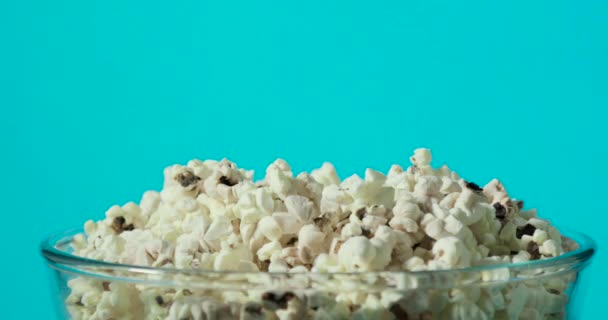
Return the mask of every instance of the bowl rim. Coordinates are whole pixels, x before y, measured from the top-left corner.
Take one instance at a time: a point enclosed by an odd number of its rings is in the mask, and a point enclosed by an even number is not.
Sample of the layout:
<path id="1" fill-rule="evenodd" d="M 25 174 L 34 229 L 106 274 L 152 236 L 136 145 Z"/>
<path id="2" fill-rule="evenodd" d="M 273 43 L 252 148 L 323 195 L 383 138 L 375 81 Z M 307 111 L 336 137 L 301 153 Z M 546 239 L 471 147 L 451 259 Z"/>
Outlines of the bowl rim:
<path id="1" fill-rule="evenodd" d="M 60 249 L 59 246 L 68 246 L 74 236 L 83 232 L 82 227 L 52 234 L 43 239 L 40 243 L 40 252 L 50 267 L 63 272 L 111 280 L 131 281 L 140 276 L 158 275 L 163 276 L 208 276 L 215 277 L 235 275 L 250 276 L 264 275 L 282 277 L 303 276 L 340 276 L 361 277 L 371 275 L 383 276 L 400 275 L 406 275 L 412 277 L 430 277 L 454 274 L 480 273 L 500 269 L 524 271 L 531 271 L 549 268 L 559 273 L 582 269 L 588 265 L 597 250 L 597 243 L 586 234 L 566 228 L 560 228 L 563 239 L 579 247 L 560 256 L 545 259 L 514 263 L 502 263 L 451 269 L 412 271 L 403 270 L 395 271 L 334 272 L 263 272 L 219 271 L 203 269 L 192 269 L 162 268 L 109 262 L 81 257 Z M 527 280 L 547 276 L 533 272 L 523 278 Z M 117 271 L 123 275 L 126 271 L 127 276 L 108 275 L 107 270 Z M 488 284 L 493 281 L 478 281 Z M 514 279 L 510 273 L 509 279 Z M 506 282 L 504 280 L 493 282 Z"/>

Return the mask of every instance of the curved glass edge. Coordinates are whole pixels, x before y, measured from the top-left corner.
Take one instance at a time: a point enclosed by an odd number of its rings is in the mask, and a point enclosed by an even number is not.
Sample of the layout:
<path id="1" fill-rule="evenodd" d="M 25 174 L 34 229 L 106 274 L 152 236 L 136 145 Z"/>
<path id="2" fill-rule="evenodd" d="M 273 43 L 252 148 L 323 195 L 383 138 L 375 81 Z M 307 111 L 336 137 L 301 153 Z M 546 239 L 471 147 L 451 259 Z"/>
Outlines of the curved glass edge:
<path id="1" fill-rule="evenodd" d="M 582 269 L 588 265 L 597 250 L 597 244 L 588 236 L 582 233 L 566 229 L 563 233 L 565 239 L 575 244 L 577 248 L 558 257 L 540 260 L 516 263 L 486 265 L 455 269 L 416 271 L 379 271 L 328 273 L 312 272 L 251 272 L 177 269 L 173 268 L 160 268 L 114 263 L 80 257 L 58 248 L 66 247 L 76 234 L 82 233 L 82 229 L 72 229 L 67 231 L 54 234 L 41 241 L 40 246 L 41 253 L 51 268 L 72 274 L 98 278 L 102 280 L 113 281 L 119 281 L 166 286 L 187 285 L 191 280 L 187 277 L 207 277 L 211 280 L 241 281 L 253 277 L 266 277 L 271 280 L 278 281 L 285 278 L 300 277 L 326 279 L 326 277 L 342 277 L 346 280 L 360 279 L 364 277 L 407 277 L 442 281 L 441 278 L 457 275 L 477 274 L 500 270 L 516 271 L 529 274 L 517 277 L 510 276 L 505 280 L 496 280 L 484 281 L 474 277 L 465 285 L 489 285 L 506 282 L 539 279 L 575 271 Z M 548 273 L 533 271 L 544 270 L 556 269 Z M 439 288 L 433 285 L 423 287 L 427 289 Z"/>

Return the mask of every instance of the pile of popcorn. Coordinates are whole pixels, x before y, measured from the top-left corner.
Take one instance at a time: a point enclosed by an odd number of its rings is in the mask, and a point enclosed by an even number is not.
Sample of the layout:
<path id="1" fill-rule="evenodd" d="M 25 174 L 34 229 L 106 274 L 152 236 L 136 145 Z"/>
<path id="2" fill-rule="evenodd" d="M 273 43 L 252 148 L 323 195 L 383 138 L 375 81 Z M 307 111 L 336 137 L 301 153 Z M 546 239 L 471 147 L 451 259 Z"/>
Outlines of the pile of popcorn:
<path id="1" fill-rule="evenodd" d="M 523 202 L 509 197 L 503 185 L 496 179 L 482 187 L 461 178 L 446 166 L 436 169 L 431 166 L 431 155 L 428 149 L 416 149 L 410 160 L 412 165 L 406 169 L 394 164 L 386 175 L 368 168 L 364 178 L 354 175 L 341 181 L 332 165 L 325 162 L 321 168 L 295 176 L 285 160 L 277 160 L 268 167 L 263 180 L 254 182 L 253 172 L 240 169 L 230 161 L 192 160 L 186 166 L 176 165 L 166 168 L 162 192 L 146 191 L 139 204 L 131 203 L 109 208 L 105 220 L 85 222 L 85 233 L 75 236 L 72 243 L 75 255 L 115 263 L 163 268 L 246 272 L 327 273 L 385 271 L 415 271 L 456 269 L 493 264 L 522 262 L 559 256 L 564 253 L 561 236 L 557 229 L 538 217 L 535 210 L 523 210 Z M 109 282 L 80 276 L 69 281 L 71 292 L 67 300 L 69 314 L 75 319 L 272 319 L 557 319 L 564 317 L 567 280 L 555 279 L 541 283 L 507 283 L 486 288 L 472 287 L 426 293 L 405 292 L 367 293 L 355 291 L 315 292 L 225 292 L 201 292 L 180 288 L 153 288 L 125 282 Z M 510 275 L 490 272 L 487 280 L 506 280 Z"/>

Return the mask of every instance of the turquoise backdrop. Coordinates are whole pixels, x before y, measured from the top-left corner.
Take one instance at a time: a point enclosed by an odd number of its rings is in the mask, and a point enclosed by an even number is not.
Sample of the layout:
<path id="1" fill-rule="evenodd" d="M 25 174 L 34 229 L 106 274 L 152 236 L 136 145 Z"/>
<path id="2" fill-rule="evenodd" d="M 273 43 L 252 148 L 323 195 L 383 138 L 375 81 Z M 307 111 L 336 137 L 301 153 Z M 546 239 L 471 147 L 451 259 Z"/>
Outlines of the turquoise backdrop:
<path id="1" fill-rule="evenodd" d="M 299 1 L 165 1 L 69 0 L 47 1 L 26 0 L 0 2 L 0 139 L 2 239 L 2 319 L 50 319 L 51 307 L 45 267 L 38 253 L 38 241 L 48 233 L 82 225 L 87 218 L 100 218 L 110 205 L 138 199 L 144 190 L 160 188 L 163 167 L 195 158 L 227 158 L 262 173 L 266 165 L 278 156 L 288 160 L 295 171 L 310 170 L 328 159 L 336 165 L 342 177 L 372 167 L 386 171 L 393 162 L 406 165 L 412 149 L 425 145 L 434 151 L 436 166 L 445 163 L 480 184 L 498 176 L 516 196 L 558 225 L 585 231 L 596 239 L 601 248 L 591 269 L 591 280 L 582 284 L 586 297 L 580 319 L 602 319 L 608 262 L 603 250 L 608 240 L 608 149 L 608 1 Z"/>

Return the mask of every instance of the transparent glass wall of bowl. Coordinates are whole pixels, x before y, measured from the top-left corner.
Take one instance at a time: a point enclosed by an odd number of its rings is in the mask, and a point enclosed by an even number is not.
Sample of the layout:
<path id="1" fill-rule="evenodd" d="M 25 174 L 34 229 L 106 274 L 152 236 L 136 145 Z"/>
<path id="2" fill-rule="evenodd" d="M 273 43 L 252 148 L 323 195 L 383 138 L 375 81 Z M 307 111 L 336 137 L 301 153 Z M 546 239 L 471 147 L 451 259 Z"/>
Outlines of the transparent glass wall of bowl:
<path id="1" fill-rule="evenodd" d="M 287 274 L 190 271 L 119 265 L 79 258 L 70 254 L 69 243 L 73 232 L 49 238 L 47 242 L 42 244 L 42 250 L 52 271 L 54 297 L 60 319 L 352 319 L 519 319 L 574 319 L 582 301 L 577 298 L 576 285 L 595 250 L 595 245 L 588 237 L 574 233 L 569 235 L 572 240 L 565 241 L 571 252 L 558 258 L 519 264 L 487 266 L 455 270 L 420 272 L 384 272 L 325 274 L 313 273 Z"/>

